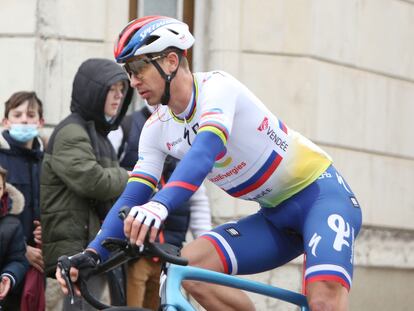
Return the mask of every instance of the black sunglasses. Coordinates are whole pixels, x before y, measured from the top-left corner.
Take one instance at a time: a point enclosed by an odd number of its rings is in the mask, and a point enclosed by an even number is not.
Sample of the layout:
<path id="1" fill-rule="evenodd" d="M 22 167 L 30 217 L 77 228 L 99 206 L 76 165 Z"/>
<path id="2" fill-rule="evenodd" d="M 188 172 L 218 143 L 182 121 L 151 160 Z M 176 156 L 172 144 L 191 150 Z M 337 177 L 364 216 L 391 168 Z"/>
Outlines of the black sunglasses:
<path id="1" fill-rule="evenodd" d="M 128 62 L 123 65 L 124 70 L 125 70 L 130 77 L 133 75 L 138 76 L 142 73 L 143 69 L 149 64 L 153 62 L 166 56 L 165 54 L 161 54 L 150 58 L 143 58 Z"/>

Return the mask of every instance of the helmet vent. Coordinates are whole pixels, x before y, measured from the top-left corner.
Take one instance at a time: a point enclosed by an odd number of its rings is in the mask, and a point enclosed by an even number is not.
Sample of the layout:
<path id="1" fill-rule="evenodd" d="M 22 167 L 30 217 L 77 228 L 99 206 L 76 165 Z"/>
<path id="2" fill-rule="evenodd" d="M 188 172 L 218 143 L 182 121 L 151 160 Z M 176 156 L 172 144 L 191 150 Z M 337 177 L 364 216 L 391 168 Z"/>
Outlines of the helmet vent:
<path id="1" fill-rule="evenodd" d="M 176 35 L 178 35 L 178 32 L 172 29 L 168 29 L 168 30 Z"/>

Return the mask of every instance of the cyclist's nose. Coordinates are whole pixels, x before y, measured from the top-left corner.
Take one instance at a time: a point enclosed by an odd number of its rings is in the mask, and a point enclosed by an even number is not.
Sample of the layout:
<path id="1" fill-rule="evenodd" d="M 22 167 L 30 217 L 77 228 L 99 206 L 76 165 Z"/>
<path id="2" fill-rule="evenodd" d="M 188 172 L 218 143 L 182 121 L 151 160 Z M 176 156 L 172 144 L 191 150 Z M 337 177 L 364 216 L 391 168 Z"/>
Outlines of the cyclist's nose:
<path id="1" fill-rule="evenodd" d="M 131 87 L 135 88 L 136 87 L 142 84 L 144 79 L 143 78 L 142 74 L 131 74 L 130 79 L 130 83 Z"/>

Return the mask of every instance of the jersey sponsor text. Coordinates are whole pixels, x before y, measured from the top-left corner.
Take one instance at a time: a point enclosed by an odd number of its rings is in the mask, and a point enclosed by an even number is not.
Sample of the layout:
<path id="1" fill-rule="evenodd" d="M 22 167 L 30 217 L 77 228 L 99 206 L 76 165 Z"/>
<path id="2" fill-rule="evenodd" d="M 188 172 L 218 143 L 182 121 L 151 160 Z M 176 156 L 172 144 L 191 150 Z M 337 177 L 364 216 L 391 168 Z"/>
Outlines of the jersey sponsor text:
<path id="1" fill-rule="evenodd" d="M 222 174 L 219 174 L 209 179 L 212 183 L 217 182 L 231 176 L 238 174 L 240 170 L 242 170 L 246 165 L 246 164 L 243 160 L 242 162 L 233 167 L 232 169 Z"/>

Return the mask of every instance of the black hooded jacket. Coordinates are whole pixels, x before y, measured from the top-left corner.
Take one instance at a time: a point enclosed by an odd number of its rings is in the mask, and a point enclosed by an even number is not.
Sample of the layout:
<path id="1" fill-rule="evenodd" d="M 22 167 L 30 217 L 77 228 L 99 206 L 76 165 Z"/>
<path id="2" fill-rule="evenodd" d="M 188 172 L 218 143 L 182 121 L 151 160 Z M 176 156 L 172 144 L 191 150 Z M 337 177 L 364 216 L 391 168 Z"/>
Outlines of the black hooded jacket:
<path id="1" fill-rule="evenodd" d="M 74 79 L 73 86 L 71 108 L 72 113 L 65 119 L 57 125 L 51 136 L 44 157 L 41 179 L 41 192 L 40 196 L 43 242 L 42 246 L 46 269 L 46 273 L 52 276 L 55 269 L 57 258 L 62 255 L 71 255 L 83 250 L 98 231 L 102 220 L 124 188 L 128 178 L 128 172 L 120 167 L 117 160 L 117 156 L 107 136 L 110 130 L 117 128 L 125 114 L 131 101 L 133 91 L 129 86 L 128 77 L 121 67 L 112 61 L 103 59 L 89 59 L 82 64 L 78 70 Z M 104 111 L 106 96 L 111 86 L 119 81 L 125 81 L 125 96 L 119 113 L 111 123 L 106 121 Z"/>
<path id="2" fill-rule="evenodd" d="M 71 108 L 71 112 L 79 114 L 85 121 L 94 121 L 97 131 L 106 136 L 112 130 L 117 129 L 126 113 L 132 98 L 133 89 L 129 87 L 129 83 L 128 76 L 120 66 L 112 61 L 104 59 L 89 59 L 80 66 L 73 82 Z M 118 116 L 113 122 L 109 123 L 105 120 L 104 109 L 106 96 L 111 86 L 119 81 L 125 81 L 125 86 L 127 90 L 123 106 Z"/>

